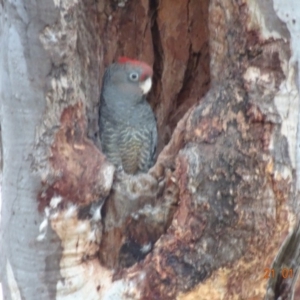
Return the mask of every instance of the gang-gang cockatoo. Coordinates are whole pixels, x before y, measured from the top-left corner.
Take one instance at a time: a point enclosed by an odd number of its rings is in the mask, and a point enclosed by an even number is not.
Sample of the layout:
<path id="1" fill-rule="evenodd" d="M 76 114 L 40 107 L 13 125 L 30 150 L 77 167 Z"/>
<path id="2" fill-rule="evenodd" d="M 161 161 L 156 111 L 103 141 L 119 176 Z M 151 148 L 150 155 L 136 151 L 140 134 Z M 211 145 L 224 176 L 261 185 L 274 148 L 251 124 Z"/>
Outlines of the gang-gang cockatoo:
<path id="1" fill-rule="evenodd" d="M 126 57 L 120 57 L 117 62 L 112 64 L 106 69 L 103 80 L 100 103 L 100 115 L 99 119 L 100 137 L 103 152 L 107 157 L 109 161 L 119 168 L 121 167 L 127 174 L 136 174 L 142 172 L 147 172 L 154 163 L 157 143 L 157 128 L 155 116 L 149 104 L 146 100 L 146 94 L 151 90 L 153 70 L 148 64 L 137 60 L 133 60 Z"/>

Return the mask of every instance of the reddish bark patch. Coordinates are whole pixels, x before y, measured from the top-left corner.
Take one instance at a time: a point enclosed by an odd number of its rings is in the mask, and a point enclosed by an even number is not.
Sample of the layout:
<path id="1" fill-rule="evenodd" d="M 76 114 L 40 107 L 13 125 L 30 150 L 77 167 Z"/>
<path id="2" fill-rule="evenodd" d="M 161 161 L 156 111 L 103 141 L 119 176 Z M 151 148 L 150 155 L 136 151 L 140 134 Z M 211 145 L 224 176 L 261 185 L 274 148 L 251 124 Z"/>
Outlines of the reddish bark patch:
<path id="1" fill-rule="evenodd" d="M 179 121 L 189 109 L 192 106 L 207 92 L 210 80 L 209 62 L 208 31 L 208 9 L 209 1 L 201 1 L 197 0 L 187 1 L 174 1 L 167 0 L 158 2 L 159 4 L 156 8 L 156 20 L 152 28 L 153 40 L 155 37 L 154 50 L 157 54 L 155 58 L 154 69 L 154 88 L 149 100 L 154 104 L 158 122 L 158 127 L 160 139 L 158 147 L 159 152 L 165 144 L 169 142 L 171 134 Z"/>
<path id="2" fill-rule="evenodd" d="M 52 155 L 49 159 L 55 175 L 55 181 L 42 192 L 39 197 L 40 203 L 39 209 L 41 210 L 48 204 L 54 195 L 61 195 L 63 199 L 74 203 L 78 205 L 86 205 L 107 195 L 110 190 L 112 182 L 112 169 L 111 165 L 107 163 L 104 156 L 94 144 L 93 142 L 86 137 L 86 121 L 84 113 L 84 108 L 82 102 L 64 109 L 61 118 L 61 125 L 55 136 L 54 142 L 51 148 Z"/>

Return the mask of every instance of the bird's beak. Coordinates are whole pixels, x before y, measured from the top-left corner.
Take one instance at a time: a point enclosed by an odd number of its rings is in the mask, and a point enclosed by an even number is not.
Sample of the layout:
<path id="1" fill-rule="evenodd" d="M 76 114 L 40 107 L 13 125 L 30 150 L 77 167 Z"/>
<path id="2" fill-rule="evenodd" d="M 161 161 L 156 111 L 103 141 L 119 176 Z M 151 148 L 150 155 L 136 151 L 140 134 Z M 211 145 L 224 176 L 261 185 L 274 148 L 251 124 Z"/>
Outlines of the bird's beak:
<path id="1" fill-rule="evenodd" d="M 152 81 L 151 77 L 149 77 L 144 81 L 139 84 L 141 85 L 139 85 L 143 92 L 143 94 L 147 94 L 150 90 L 152 86 Z"/>

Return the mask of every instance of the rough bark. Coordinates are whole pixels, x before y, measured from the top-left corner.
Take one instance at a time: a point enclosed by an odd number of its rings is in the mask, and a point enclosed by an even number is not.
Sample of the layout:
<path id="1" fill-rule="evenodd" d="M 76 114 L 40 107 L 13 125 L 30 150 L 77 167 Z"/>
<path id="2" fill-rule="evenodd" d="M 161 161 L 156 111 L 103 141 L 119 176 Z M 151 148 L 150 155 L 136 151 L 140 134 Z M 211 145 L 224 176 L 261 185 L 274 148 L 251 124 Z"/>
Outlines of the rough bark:
<path id="1" fill-rule="evenodd" d="M 300 284 L 297 278 L 300 255 L 298 187 L 299 161 L 297 133 L 299 109 L 299 97 L 296 81 L 295 47 L 291 41 L 300 32 L 293 29 L 297 21 L 292 12 L 286 13 L 279 0 L 273 1 L 198 0 L 174 1 L 118 0 L 108 1 L 42 1 L 1 2 L 1 66 L 1 136 L 3 147 L 3 199 L 1 233 L 2 269 L 4 293 L 7 299 L 179 299 L 290 299 L 300 295 Z M 131 176 L 118 172 L 106 159 L 99 144 L 97 121 L 101 80 L 105 67 L 121 54 L 144 60 L 153 65 L 155 75 L 153 90 L 148 98 L 157 115 L 159 132 L 159 154 L 156 164 L 147 174 Z M 287 278 L 281 272 L 288 269 Z"/>

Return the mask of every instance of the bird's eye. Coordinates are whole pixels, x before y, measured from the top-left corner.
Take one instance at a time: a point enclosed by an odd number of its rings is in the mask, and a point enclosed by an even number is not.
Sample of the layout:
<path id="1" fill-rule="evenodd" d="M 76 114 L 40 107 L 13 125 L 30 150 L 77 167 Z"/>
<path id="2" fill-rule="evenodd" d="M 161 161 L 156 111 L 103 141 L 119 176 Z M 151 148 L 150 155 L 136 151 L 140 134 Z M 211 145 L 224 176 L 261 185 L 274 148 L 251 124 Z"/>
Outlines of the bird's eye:
<path id="1" fill-rule="evenodd" d="M 139 78 L 139 74 L 135 72 L 133 72 L 129 74 L 129 76 L 130 80 L 135 81 L 137 81 Z"/>

